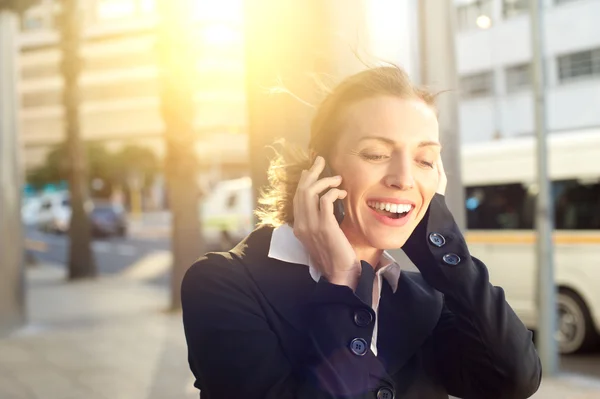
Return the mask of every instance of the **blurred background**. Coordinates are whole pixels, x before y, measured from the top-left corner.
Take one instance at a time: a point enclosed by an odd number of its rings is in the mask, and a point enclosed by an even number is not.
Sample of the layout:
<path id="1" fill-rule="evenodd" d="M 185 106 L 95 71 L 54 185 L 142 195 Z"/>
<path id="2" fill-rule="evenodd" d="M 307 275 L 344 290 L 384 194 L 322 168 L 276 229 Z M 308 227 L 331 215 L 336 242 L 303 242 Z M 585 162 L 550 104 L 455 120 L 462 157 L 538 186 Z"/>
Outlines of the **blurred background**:
<path id="1" fill-rule="evenodd" d="M 230 249 L 254 228 L 253 210 L 258 189 L 265 184 L 267 163 L 274 153 L 266 147 L 280 137 L 306 146 L 310 118 L 323 93 L 318 82 L 333 84 L 365 67 L 392 62 L 404 67 L 415 82 L 448 92 L 440 96 L 441 132 L 450 184 L 449 201 L 473 253 L 487 264 L 493 284 L 502 286 L 511 305 L 528 327 L 535 331 L 538 315 L 535 210 L 538 191 L 532 61 L 535 45 L 542 46 L 548 158 L 548 181 L 553 205 L 547 216 L 554 224 L 552 249 L 556 288 L 556 341 L 563 371 L 577 379 L 558 378 L 538 397 L 600 397 L 600 211 L 600 0 L 542 0 L 543 38 L 537 42 L 531 39 L 530 2 L 526 0 L 245 0 L 1 0 L 0 11 L 0 169 L 2 173 L 0 223 L 0 398 L 196 397 L 186 363 L 185 345 L 180 323 L 179 283 L 189 264 L 207 251 Z"/>

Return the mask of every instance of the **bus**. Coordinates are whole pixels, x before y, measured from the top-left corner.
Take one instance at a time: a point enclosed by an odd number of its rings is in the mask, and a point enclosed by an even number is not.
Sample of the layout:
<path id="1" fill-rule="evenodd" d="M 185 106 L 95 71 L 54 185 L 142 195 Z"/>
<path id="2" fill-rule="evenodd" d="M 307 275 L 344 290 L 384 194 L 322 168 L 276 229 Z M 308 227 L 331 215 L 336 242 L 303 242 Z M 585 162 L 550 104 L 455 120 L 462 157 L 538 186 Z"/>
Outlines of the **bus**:
<path id="1" fill-rule="evenodd" d="M 536 182 L 536 150 L 534 137 L 522 137 L 462 146 L 462 174 L 465 192 L 467 227 L 466 238 L 472 255 L 483 260 L 488 267 L 492 284 L 503 287 L 507 300 L 527 327 L 535 331 L 537 319 L 536 302 L 535 200 L 538 189 Z M 554 203 L 554 246 L 555 278 L 557 289 L 557 339 L 561 354 L 569 354 L 590 349 L 598 343 L 600 335 L 600 129 L 557 132 L 548 136 L 548 158 L 549 176 L 552 181 L 551 192 Z"/>

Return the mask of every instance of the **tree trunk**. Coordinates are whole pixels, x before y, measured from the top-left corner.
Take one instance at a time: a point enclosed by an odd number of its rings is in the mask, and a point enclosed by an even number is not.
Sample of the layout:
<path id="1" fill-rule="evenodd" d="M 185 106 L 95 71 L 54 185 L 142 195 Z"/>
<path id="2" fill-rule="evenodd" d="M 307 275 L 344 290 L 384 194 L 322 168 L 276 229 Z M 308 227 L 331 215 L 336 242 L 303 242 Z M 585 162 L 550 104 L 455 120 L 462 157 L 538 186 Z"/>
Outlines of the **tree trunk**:
<path id="1" fill-rule="evenodd" d="M 79 51 L 81 33 L 80 28 L 81 15 L 78 0 L 63 0 L 61 22 L 60 26 L 61 32 L 62 59 L 61 70 L 64 83 L 63 96 L 63 104 L 65 112 L 66 133 L 69 161 L 69 179 L 70 201 L 72 212 L 69 231 L 70 241 L 69 253 L 68 276 L 70 280 L 93 277 L 97 272 L 91 245 L 91 225 L 87 210 L 90 203 L 86 174 L 86 157 L 81 138 L 79 115 L 80 94 L 78 85 L 81 66 L 81 61 Z"/>
<path id="2" fill-rule="evenodd" d="M 197 67 L 193 37 L 193 22 L 190 17 L 191 4 L 189 0 L 160 0 L 161 23 L 158 40 L 159 57 L 161 64 L 161 90 L 162 112 L 165 125 L 166 158 L 165 165 L 169 203 L 172 216 L 172 233 L 171 242 L 173 258 L 171 286 L 171 310 L 181 309 L 180 292 L 182 279 L 189 266 L 204 253 L 204 244 L 201 237 L 199 204 L 200 196 L 198 185 L 199 167 L 195 152 L 196 136 L 194 129 L 195 108 L 194 97 L 194 83 L 196 79 Z"/>

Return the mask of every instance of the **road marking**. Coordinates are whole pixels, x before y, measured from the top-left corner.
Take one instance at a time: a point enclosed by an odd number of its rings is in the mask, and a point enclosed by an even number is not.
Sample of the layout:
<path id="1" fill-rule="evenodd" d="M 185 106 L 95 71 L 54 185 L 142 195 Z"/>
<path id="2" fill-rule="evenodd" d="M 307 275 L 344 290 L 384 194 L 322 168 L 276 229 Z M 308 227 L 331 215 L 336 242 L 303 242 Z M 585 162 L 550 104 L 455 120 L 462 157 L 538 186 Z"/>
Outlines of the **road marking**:
<path id="1" fill-rule="evenodd" d="M 94 242 L 92 245 L 93 250 L 96 252 L 102 253 L 106 253 L 111 251 L 111 244 L 104 242 Z"/>
<path id="2" fill-rule="evenodd" d="M 138 252 L 137 248 L 131 245 L 119 244 L 116 247 L 116 251 L 119 255 L 128 256 L 133 256 L 137 254 Z"/>
<path id="3" fill-rule="evenodd" d="M 170 251 L 163 250 L 165 251 L 160 251 L 152 252 L 131 265 L 121 272 L 120 274 L 125 277 L 137 280 L 143 280 L 155 278 L 165 274 L 170 270 L 172 262 L 172 256 Z"/>

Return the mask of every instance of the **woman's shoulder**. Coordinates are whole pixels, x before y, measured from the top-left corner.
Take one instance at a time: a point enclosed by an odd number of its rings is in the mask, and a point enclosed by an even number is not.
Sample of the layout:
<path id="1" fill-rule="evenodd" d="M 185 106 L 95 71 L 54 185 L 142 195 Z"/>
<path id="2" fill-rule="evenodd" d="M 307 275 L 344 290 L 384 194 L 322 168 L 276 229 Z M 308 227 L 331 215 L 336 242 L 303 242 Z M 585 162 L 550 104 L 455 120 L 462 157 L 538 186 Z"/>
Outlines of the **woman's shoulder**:
<path id="1" fill-rule="evenodd" d="M 264 246 L 266 241 L 267 249 L 270 236 L 270 229 L 259 228 L 249 235 L 230 251 L 226 252 L 215 252 L 207 253 L 192 264 L 185 274 L 182 283 L 182 298 L 187 295 L 199 293 L 212 293 L 216 294 L 244 290 L 252 282 L 248 272 L 249 266 L 265 252 Z"/>
<path id="2" fill-rule="evenodd" d="M 208 253 L 194 262 L 187 270 L 182 281 L 181 292 L 183 302 L 193 297 L 218 294 L 219 293 L 211 288 L 217 285 L 226 288 L 240 278 L 231 257 L 228 253 Z"/>

